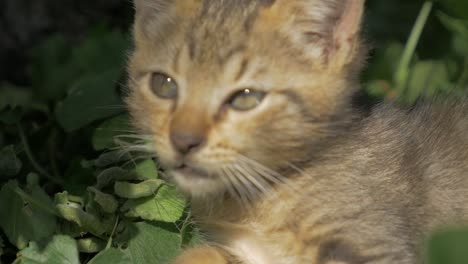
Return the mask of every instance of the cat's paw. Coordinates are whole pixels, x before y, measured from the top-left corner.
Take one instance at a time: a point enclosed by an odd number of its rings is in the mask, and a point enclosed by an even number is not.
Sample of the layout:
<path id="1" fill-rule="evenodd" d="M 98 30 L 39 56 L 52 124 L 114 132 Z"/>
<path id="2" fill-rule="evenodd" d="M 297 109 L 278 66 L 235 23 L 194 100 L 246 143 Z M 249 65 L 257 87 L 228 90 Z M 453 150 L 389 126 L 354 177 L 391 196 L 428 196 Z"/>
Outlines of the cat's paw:
<path id="1" fill-rule="evenodd" d="M 206 246 L 197 247 L 185 250 L 180 256 L 176 258 L 173 264 L 229 264 L 228 260 L 225 257 L 218 249 L 212 247 Z"/>

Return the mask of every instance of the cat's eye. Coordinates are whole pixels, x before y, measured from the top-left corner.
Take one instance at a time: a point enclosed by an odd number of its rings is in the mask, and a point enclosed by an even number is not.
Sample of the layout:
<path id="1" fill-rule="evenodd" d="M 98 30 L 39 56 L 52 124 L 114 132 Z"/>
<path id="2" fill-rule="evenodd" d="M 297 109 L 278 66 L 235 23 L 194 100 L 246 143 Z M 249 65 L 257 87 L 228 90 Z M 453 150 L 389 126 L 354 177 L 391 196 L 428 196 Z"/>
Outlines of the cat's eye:
<path id="1" fill-rule="evenodd" d="M 241 111 L 245 111 L 250 110 L 256 107 L 261 103 L 265 96 L 265 92 L 257 91 L 250 89 L 244 89 L 234 94 L 229 101 L 229 104 L 233 109 Z"/>
<path id="2" fill-rule="evenodd" d="M 150 87 L 153 93 L 157 95 L 159 97 L 165 99 L 172 99 L 177 97 L 178 93 L 178 89 L 177 84 L 173 78 L 164 74 L 160 73 L 153 73 L 151 77 L 150 83 Z"/>

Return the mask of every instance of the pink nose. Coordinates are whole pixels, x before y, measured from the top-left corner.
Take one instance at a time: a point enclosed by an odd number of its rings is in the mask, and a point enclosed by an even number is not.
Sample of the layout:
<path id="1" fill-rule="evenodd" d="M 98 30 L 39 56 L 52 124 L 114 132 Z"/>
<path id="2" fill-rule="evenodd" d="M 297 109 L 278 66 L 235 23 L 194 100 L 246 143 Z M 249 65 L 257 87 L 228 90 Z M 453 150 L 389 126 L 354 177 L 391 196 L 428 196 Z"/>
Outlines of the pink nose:
<path id="1" fill-rule="evenodd" d="M 187 132 L 172 132 L 170 135 L 170 139 L 172 144 L 176 150 L 182 154 L 186 154 L 191 151 L 195 150 L 203 144 L 205 140 L 204 136 L 199 134 Z"/>

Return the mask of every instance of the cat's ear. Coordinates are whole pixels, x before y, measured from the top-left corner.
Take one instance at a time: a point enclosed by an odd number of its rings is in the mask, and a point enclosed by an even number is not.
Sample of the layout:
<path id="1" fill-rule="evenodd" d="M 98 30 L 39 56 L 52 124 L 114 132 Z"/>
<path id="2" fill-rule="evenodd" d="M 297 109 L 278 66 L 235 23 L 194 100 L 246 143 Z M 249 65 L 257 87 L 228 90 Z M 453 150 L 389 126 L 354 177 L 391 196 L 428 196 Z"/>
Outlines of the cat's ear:
<path id="1" fill-rule="evenodd" d="M 160 37 L 164 32 L 164 27 L 169 23 L 171 19 L 174 15 L 174 0 L 133 0 L 136 14 L 135 13 L 134 34 L 137 40 L 141 38 Z"/>
<path id="2" fill-rule="evenodd" d="M 293 41 L 301 46 L 309 57 L 314 58 L 321 58 L 327 63 L 336 66 L 343 66 L 352 62 L 360 48 L 360 30 L 364 4 L 364 0 L 277 0 L 268 10 L 264 10 L 268 17 L 273 17 L 281 23 L 280 27 L 288 34 Z"/>

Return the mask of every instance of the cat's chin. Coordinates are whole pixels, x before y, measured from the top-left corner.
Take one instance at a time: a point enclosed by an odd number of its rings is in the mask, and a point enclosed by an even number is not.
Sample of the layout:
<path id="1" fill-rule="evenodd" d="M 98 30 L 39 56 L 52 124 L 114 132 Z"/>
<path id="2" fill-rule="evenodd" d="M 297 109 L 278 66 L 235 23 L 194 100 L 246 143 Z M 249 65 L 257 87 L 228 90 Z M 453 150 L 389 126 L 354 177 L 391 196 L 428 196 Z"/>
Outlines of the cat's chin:
<path id="1" fill-rule="evenodd" d="M 169 172 L 170 176 L 181 191 L 195 198 L 198 197 L 204 197 L 216 194 L 222 192 L 224 188 L 224 186 L 220 180 L 215 176 L 202 171 L 185 168 L 180 169 L 176 169 Z"/>

